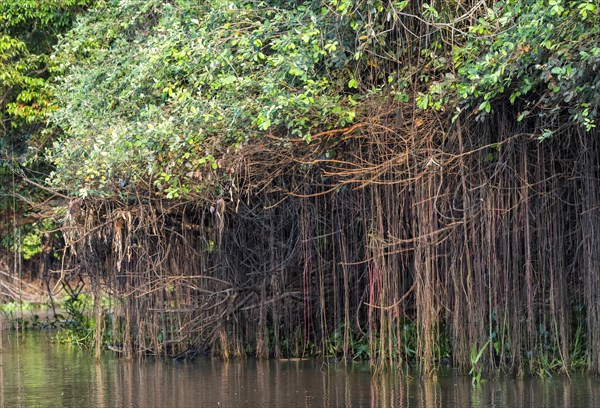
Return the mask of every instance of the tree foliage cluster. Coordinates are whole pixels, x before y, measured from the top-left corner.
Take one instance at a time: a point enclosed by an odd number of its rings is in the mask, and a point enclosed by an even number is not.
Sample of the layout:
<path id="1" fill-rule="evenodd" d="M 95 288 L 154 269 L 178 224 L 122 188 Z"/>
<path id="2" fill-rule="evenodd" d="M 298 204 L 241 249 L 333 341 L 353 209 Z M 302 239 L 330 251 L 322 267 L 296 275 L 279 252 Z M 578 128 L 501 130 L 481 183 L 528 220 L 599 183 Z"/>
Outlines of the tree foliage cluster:
<path id="1" fill-rule="evenodd" d="M 595 126 L 599 97 L 597 83 L 600 58 L 598 6 L 592 1 L 514 0 L 468 6 L 452 2 L 430 3 L 383 1 L 246 1 L 131 1 L 101 1 L 61 40 L 54 55 L 57 79 L 54 83 L 53 121 L 65 134 L 50 150 L 48 158 L 57 168 L 50 178 L 53 185 L 78 195 L 111 194 L 126 184 L 140 184 L 174 198 L 200 192 L 208 173 L 219 171 L 226 177 L 227 169 L 220 169 L 219 157 L 267 135 L 311 141 L 312 134 L 351 124 L 370 101 L 415 102 L 420 108 L 471 115 L 483 118 L 502 103 L 513 103 L 519 120 L 532 116 L 542 118 L 544 130 L 539 137 L 547 137 L 565 121 L 581 125 L 588 130 Z"/>
<path id="2" fill-rule="evenodd" d="M 329 8 L 286 2 L 280 4 L 211 1 L 207 2 L 128 1 L 119 3 L 106 2 L 87 14 L 59 45 L 55 54 L 61 79 L 56 83 L 57 111 L 52 118 L 66 134 L 54 147 L 50 158 L 58 169 L 52 178 L 54 185 L 74 187 L 84 197 L 94 190 L 118 188 L 117 182 L 148 180 L 172 199 L 190 192 L 191 188 L 199 185 L 204 172 L 218 169 L 217 153 L 240 148 L 251 141 L 269 133 L 310 140 L 312 132 L 346 125 L 354 120 L 357 101 L 354 95 L 350 60 L 354 59 L 348 38 L 353 32 L 338 21 L 340 17 Z"/>
<path id="3" fill-rule="evenodd" d="M 0 102 L 3 133 L 0 139 L 6 146 L 10 133 L 22 134 L 20 139 L 15 138 L 14 148 L 20 151 L 27 147 L 28 139 L 42 127 L 50 110 L 52 95 L 47 84 L 50 75 L 48 67 L 51 53 L 59 35 L 70 28 L 76 14 L 83 11 L 91 2 L 83 0 L 7 0 L 0 3 Z"/>
<path id="4" fill-rule="evenodd" d="M 556 129 L 566 122 L 575 123 L 589 131 L 596 126 L 600 91 L 597 86 L 600 61 L 600 15 L 597 2 L 589 1 L 565 1 L 557 0 L 524 2 L 510 0 L 505 2 L 499 2 L 478 19 L 478 23 L 470 27 L 464 42 L 455 47 L 453 54 L 458 80 L 446 83 L 461 101 L 460 109 L 473 108 L 485 114 L 490 112 L 494 104 L 503 99 L 514 105 L 517 101 L 521 102 L 516 107 L 519 122 L 530 115 L 538 116 L 545 129 Z M 546 131 L 541 138 L 549 136 Z"/>
<path id="5" fill-rule="evenodd" d="M 70 29 L 77 15 L 82 13 L 94 2 L 87 0 L 2 0 L 0 4 L 0 237 L 0 247 L 18 250 L 26 260 L 50 248 L 42 238 L 47 230 L 55 228 L 51 220 L 40 221 L 49 205 L 37 206 L 48 196 L 46 191 L 24 181 L 24 175 L 42 182 L 48 173 L 48 162 L 37 159 L 54 135 L 54 131 L 48 125 L 48 116 L 52 111 L 54 98 L 49 84 L 54 79 L 51 70 L 53 48 L 61 34 Z M 28 213 L 41 213 L 34 217 L 28 217 Z"/>

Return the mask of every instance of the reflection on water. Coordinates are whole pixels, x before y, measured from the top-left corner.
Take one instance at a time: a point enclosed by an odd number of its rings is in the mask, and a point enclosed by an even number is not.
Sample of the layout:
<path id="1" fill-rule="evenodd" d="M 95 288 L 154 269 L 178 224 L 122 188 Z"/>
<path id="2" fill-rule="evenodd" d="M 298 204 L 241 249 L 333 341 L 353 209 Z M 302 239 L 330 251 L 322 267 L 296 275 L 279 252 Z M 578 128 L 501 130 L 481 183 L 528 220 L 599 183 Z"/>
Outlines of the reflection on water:
<path id="1" fill-rule="evenodd" d="M 202 359 L 191 362 L 157 361 L 125 361 L 107 353 L 97 365 L 92 354 L 62 345 L 51 344 L 49 333 L 34 333 L 19 337 L 10 333 L 3 333 L 3 348 L 0 354 L 0 407 L 197 407 L 201 406 L 242 407 L 339 407 L 552 407 L 587 407 L 600 406 L 600 384 L 597 379 L 575 376 L 570 380 L 563 378 L 551 378 L 544 381 L 534 378 L 519 380 L 508 378 L 485 382 L 479 389 L 473 389 L 469 378 L 456 375 L 439 376 L 437 380 L 419 380 L 403 375 L 388 373 L 373 376 L 364 365 L 352 364 L 347 366 L 319 361 L 238 361 L 225 363 L 218 360 Z"/>

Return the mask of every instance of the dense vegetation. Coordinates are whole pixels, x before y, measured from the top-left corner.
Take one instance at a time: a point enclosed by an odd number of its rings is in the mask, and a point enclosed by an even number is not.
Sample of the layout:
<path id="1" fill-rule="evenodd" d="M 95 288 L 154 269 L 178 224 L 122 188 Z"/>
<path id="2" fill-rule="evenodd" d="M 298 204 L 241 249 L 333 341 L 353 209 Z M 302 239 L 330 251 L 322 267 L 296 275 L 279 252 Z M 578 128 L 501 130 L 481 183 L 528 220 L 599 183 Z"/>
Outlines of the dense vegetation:
<path id="1" fill-rule="evenodd" d="M 370 358 L 375 366 L 415 360 L 428 374 L 435 363 L 448 358 L 477 377 L 483 367 L 543 373 L 558 369 L 600 369 L 599 238 L 600 146 L 597 139 L 600 49 L 600 14 L 596 1 L 512 0 L 491 3 L 382 1 L 372 0 L 272 1 L 100 0 L 84 12 L 87 2 L 46 2 L 37 9 L 6 2 L 0 22 L 24 35 L 23 23 L 52 34 L 40 51 L 24 40 L 2 37 L 0 44 L 0 89 L 5 89 L 3 102 L 4 146 L 11 146 L 4 164 L 46 179 L 38 187 L 60 196 L 63 210 L 50 217 L 62 225 L 62 279 L 85 279 L 96 296 L 108 292 L 115 301 L 108 319 L 96 301 L 93 337 L 121 346 L 123 351 L 186 356 L 206 349 L 220 355 L 288 356 L 322 354 Z M 82 15 L 68 32 L 74 13 Z"/>
<path id="2" fill-rule="evenodd" d="M 443 5 L 438 12 L 432 5 L 403 2 L 205 2 L 201 4 L 187 2 L 131 1 L 116 6 L 110 2 L 99 4 L 59 45 L 56 55 L 61 75 L 56 86 L 58 111 L 53 117 L 67 136 L 52 149 L 51 161 L 58 167 L 51 181 L 84 197 L 91 190 L 110 194 L 124 181 L 153 183 L 171 199 L 199 191 L 205 170 L 219 167 L 217 159 L 269 134 L 282 138 L 298 137 L 310 142 L 314 134 L 351 125 L 358 114 L 368 115 L 364 104 L 393 100 L 448 112 L 478 113 L 480 118 L 508 98 L 520 120 L 532 115 L 544 125 L 539 137 L 545 138 L 564 122 L 577 122 L 589 130 L 594 127 L 599 96 L 595 81 L 600 55 L 596 5 L 591 2 L 573 2 L 549 8 L 546 2 L 501 2 L 490 8 Z"/>
<path id="3" fill-rule="evenodd" d="M 4 277 L 0 298 L 28 298 L 24 293 L 16 294 L 12 287 L 24 289 L 15 277 L 22 264 L 27 269 L 29 277 L 47 274 L 51 263 L 59 265 L 57 251 L 60 245 L 56 235 L 48 232 L 57 226 L 55 221 L 57 200 L 45 200 L 52 197 L 43 186 L 44 182 L 50 171 L 50 163 L 44 159 L 44 151 L 51 143 L 57 132 L 48 126 L 48 115 L 55 109 L 54 96 L 48 84 L 53 81 L 51 54 L 60 35 L 70 29 L 77 14 L 83 13 L 93 2 L 81 0 L 3 0 L 0 5 L 0 271 Z M 11 256 L 9 252 L 17 253 L 22 256 Z"/>

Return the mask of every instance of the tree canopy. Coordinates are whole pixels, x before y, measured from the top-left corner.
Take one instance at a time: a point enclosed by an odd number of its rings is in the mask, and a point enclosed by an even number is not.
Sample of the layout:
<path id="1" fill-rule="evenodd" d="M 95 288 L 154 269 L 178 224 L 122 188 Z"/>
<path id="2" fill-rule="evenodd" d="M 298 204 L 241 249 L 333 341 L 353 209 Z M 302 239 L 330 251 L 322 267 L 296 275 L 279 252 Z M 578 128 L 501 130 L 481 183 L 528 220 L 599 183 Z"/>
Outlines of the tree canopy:
<path id="1" fill-rule="evenodd" d="M 507 98 L 511 104 L 522 100 L 517 112 L 519 121 L 530 115 L 538 116 L 546 130 L 540 137 L 545 138 L 555 129 L 567 122 L 573 122 L 588 130 L 596 126 L 600 93 L 597 86 L 600 61 L 600 15 L 597 4 L 592 1 L 534 1 L 524 2 L 512 0 L 498 3 L 487 11 L 470 30 L 464 43 L 454 49 L 454 58 L 459 80 L 449 86 L 463 102 L 460 107 L 472 107 L 483 113 L 490 113 L 492 106 L 498 99 Z"/>
<path id="2" fill-rule="evenodd" d="M 60 78 L 55 87 L 57 111 L 53 119 L 65 133 L 65 137 L 55 145 L 51 157 L 57 169 L 52 179 L 56 186 L 72 186 L 85 196 L 90 190 L 115 187 L 119 180 L 138 180 L 149 178 L 170 197 L 178 197 L 197 185 L 203 169 L 217 169 L 216 155 L 229 149 L 235 149 L 269 133 L 310 140 L 312 133 L 352 123 L 358 101 L 355 97 L 352 66 L 353 54 L 347 37 L 352 34 L 328 8 L 288 2 L 279 5 L 262 2 L 252 3 L 215 1 L 199 2 L 128 1 L 119 3 L 106 2 L 87 14 L 59 45 L 56 54 Z"/>
<path id="3" fill-rule="evenodd" d="M 70 29 L 77 15 L 84 12 L 93 2 L 84 0 L 3 0 L 0 4 L 0 232 L 2 249 L 11 248 L 20 251 L 26 259 L 42 252 L 42 233 L 55 227 L 51 219 L 36 223 L 35 221 L 48 215 L 39 215 L 35 218 L 28 218 L 26 213 L 44 213 L 48 206 L 38 206 L 48 194 L 41 186 L 48 174 L 49 163 L 44 158 L 44 149 L 48 147 L 55 133 L 48 125 L 48 117 L 54 108 L 54 96 L 48 84 L 53 81 L 51 53 L 60 35 Z M 37 181 L 37 186 L 24 181 L 24 175 Z"/>
<path id="4" fill-rule="evenodd" d="M 56 74 L 53 122 L 65 133 L 47 156 L 57 169 L 50 178 L 54 186 L 64 187 L 78 195 L 114 191 L 120 184 L 144 180 L 173 199 L 198 190 L 204 173 L 219 168 L 219 155 L 271 134 L 287 138 L 300 137 L 309 142 L 315 133 L 352 124 L 368 101 L 415 102 L 420 108 L 485 117 L 498 104 L 515 102 L 518 120 L 531 116 L 543 118 L 543 138 L 566 120 L 590 129 L 595 126 L 599 96 L 597 87 L 600 56 L 598 9 L 594 1 L 520 0 L 500 1 L 490 5 L 474 4 L 469 8 L 448 1 L 440 4 L 370 1 L 216 1 L 131 1 L 100 1 L 60 42 L 55 52 Z M 19 100 L 28 100 L 24 93 Z"/>
<path id="5" fill-rule="evenodd" d="M 2 134 L 0 141 L 6 145 L 9 138 L 14 137 L 15 142 L 12 147 L 22 152 L 27 146 L 33 136 L 37 135 L 51 109 L 52 94 L 46 84 L 51 75 L 48 68 L 50 55 L 59 35 L 69 29 L 76 14 L 81 12 L 92 2 L 81 0 L 68 0 L 64 1 L 54 0 L 5 0 L 0 5 L 0 112 L 2 119 Z"/>

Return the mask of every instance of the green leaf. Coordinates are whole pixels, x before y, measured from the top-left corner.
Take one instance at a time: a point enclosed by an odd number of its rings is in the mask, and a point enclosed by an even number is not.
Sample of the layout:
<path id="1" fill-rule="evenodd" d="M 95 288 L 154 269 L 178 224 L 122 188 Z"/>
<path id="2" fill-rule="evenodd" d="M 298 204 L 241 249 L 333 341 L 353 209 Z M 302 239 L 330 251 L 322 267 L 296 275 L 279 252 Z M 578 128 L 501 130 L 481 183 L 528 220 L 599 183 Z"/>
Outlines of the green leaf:
<path id="1" fill-rule="evenodd" d="M 486 113 L 490 113 L 491 109 L 491 105 L 489 101 L 483 101 L 479 106 L 479 110 L 481 111 L 485 111 Z"/>
<path id="2" fill-rule="evenodd" d="M 268 119 L 264 119 L 259 125 L 259 129 L 262 130 L 268 130 L 271 125 L 271 121 Z"/>
<path id="3" fill-rule="evenodd" d="M 396 2 L 395 6 L 397 10 L 397 11 L 401 11 L 405 9 L 407 6 L 409 1 L 405 0 L 404 1 Z"/>
<path id="4" fill-rule="evenodd" d="M 530 112 L 526 110 L 520 113 L 517 119 L 518 122 L 521 122 L 524 118 L 528 116 Z"/>
<path id="5" fill-rule="evenodd" d="M 423 110 L 427 109 L 429 106 L 429 99 L 430 99 L 429 95 L 425 94 L 419 94 L 416 99 L 417 107 Z"/>

